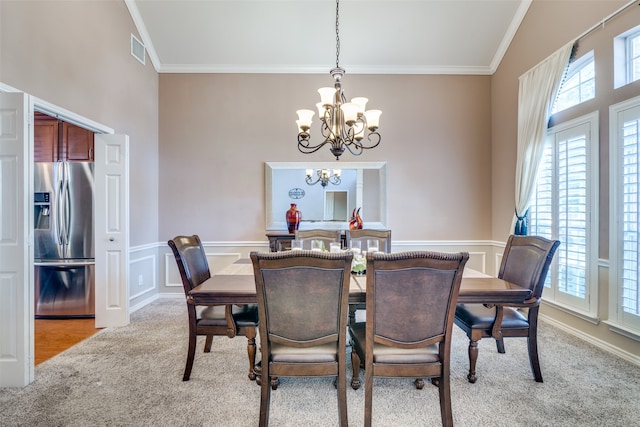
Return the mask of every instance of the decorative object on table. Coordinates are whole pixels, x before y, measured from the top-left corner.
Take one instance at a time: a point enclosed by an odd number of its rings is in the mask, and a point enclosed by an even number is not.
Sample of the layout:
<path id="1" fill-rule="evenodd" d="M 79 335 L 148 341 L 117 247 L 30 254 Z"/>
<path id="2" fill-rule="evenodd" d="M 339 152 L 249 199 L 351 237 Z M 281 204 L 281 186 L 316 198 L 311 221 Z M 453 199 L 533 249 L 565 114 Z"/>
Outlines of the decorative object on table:
<path id="1" fill-rule="evenodd" d="M 336 67 L 329 71 L 334 80 L 334 87 L 326 87 L 318 89 L 322 101 L 316 105 L 321 121 L 321 133 L 325 140 L 315 145 L 311 144 L 309 131 L 311 126 L 314 111 L 303 109 L 297 111 L 298 117 L 297 124 L 299 129 L 298 140 L 298 148 L 300 152 L 307 154 L 314 153 L 326 144 L 330 144 L 330 151 L 338 160 L 345 148 L 354 155 L 358 156 L 366 149 L 374 148 L 379 145 L 382 136 L 377 132 L 379 124 L 380 110 L 373 110 L 365 111 L 367 98 L 359 97 L 353 98 L 348 104 L 342 89 L 341 80 L 345 73 L 344 69 L 339 66 L 340 39 L 339 34 L 339 0 L 336 0 Z M 367 128 L 366 142 L 363 142 Z"/>
<path id="2" fill-rule="evenodd" d="M 329 169 L 318 169 L 315 171 L 317 178 L 313 181 L 313 169 L 306 169 L 306 180 L 305 180 L 308 185 L 314 185 L 320 182 L 322 187 L 326 187 L 330 183 L 338 186 L 341 182 L 341 169 L 334 169 L 330 171 Z"/>
<path id="3" fill-rule="evenodd" d="M 291 203 L 290 209 L 286 211 L 286 221 L 289 233 L 293 233 L 298 230 L 301 219 L 301 212 L 297 209 L 297 205 L 295 203 Z"/>
<path id="4" fill-rule="evenodd" d="M 363 227 L 363 221 L 359 213 L 361 208 L 358 208 L 353 210 L 351 219 L 350 219 L 349 223 L 349 227 L 351 230 L 356 229 L 362 229 Z"/>
<path id="5" fill-rule="evenodd" d="M 314 239 L 312 240 L 311 241 L 311 250 L 314 251 L 319 251 L 323 252 L 326 251 L 325 244 L 324 246 L 324 241 L 320 239 Z"/>
<path id="6" fill-rule="evenodd" d="M 358 250 L 357 252 L 352 249 L 353 255 L 351 270 L 351 272 L 358 275 L 362 275 L 366 274 L 366 256 Z"/>

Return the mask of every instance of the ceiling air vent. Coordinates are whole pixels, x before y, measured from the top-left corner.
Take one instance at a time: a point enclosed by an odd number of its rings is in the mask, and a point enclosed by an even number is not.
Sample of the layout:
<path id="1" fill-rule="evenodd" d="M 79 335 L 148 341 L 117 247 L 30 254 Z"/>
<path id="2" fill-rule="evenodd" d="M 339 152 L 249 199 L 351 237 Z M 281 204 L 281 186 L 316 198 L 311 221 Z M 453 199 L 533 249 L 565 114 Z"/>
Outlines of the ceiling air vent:
<path id="1" fill-rule="evenodd" d="M 145 66 L 145 48 L 143 43 L 139 40 L 131 33 L 131 54 L 141 63 Z"/>

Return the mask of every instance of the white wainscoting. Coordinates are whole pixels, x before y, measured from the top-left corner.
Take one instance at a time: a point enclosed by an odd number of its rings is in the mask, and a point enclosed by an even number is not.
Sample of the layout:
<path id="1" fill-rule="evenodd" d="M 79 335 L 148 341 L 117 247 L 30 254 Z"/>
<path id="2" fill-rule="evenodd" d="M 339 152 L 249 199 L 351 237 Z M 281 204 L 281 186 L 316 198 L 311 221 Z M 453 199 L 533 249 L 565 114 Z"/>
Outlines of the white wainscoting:
<path id="1" fill-rule="evenodd" d="M 165 242 L 130 248 L 130 312 L 143 307 L 158 298 L 184 298 L 181 280 L 173 254 Z M 450 252 L 468 251 L 470 256 L 467 266 L 495 277 L 499 270 L 505 245 L 505 242 L 491 241 L 393 241 L 392 252 L 423 250 Z M 580 326 L 579 322 L 573 326 L 574 322 L 565 323 L 548 315 L 544 307 L 540 318 L 580 338 L 635 364 L 639 364 L 639 358 L 632 352 L 615 346 L 614 341 L 610 340 L 602 329 L 607 329 L 603 321 L 600 325 Z M 203 242 L 212 275 L 241 258 L 248 258 L 250 251 L 268 251 L 268 241 L 253 242 Z M 605 275 L 599 274 L 602 282 Z M 590 330 L 599 326 L 600 330 Z M 601 269 L 606 267 L 601 265 Z"/>
<path id="2" fill-rule="evenodd" d="M 129 288 L 130 308 L 132 312 L 144 306 L 159 297 L 184 297 L 181 279 L 173 253 L 165 241 L 146 245 L 130 248 L 130 265 Z M 395 241 L 392 246 L 393 252 L 421 250 L 451 252 L 466 251 L 471 255 L 466 266 L 490 275 L 497 274 L 505 242 L 487 241 Z M 268 251 L 268 240 L 263 241 L 249 241 L 239 242 L 221 241 L 203 242 L 212 275 L 241 258 L 248 258 L 250 251 Z"/>

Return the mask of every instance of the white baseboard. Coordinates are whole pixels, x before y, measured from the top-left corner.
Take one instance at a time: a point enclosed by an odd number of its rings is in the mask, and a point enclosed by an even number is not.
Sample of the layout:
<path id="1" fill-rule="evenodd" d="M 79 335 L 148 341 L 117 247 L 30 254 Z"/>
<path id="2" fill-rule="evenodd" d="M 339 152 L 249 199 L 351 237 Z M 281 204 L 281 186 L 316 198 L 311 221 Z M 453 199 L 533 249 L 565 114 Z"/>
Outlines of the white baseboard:
<path id="1" fill-rule="evenodd" d="M 154 294 L 149 297 L 141 301 L 135 305 L 129 307 L 129 314 L 130 314 L 140 309 L 158 299 L 161 296 L 158 294 Z"/>
<path id="2" fill-rule="evenodd" d="M 539 318 L 544 321 L 563 331 L 568 333 L 596 347 L 631 363 L 637 366 L 640 366 L 640 356 L 633 354 L 613 345 L 565 324 L 559 322 L 554 319 L 540 313 L 539 314 Z"/>

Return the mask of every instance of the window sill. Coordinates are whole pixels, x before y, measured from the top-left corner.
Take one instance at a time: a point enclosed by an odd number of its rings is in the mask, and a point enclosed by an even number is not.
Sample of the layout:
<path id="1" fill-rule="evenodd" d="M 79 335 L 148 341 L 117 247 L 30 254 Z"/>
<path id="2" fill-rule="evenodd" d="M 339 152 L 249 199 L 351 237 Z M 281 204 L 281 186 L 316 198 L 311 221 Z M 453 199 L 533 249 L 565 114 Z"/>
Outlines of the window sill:
<path id="1" fill-rule="evenodd" d="M 640 331 L 631 329 L 627 326 L 625 326 L 610 320 L 606 320 L 602 322 L 607 324 L 612 332 L 617 333 L 633 340 L 640 342 Z"/>
<path id="2" fill-rule="evenodd" d="M 567 313 L 593 324 L 597 326 L 600 322 L 599 317 L 587 312 L 576 310 L 576 309 L 563 304 L 552 301 L 546 300 L 543 297 L 543 302 L 553 308 Z"/>

